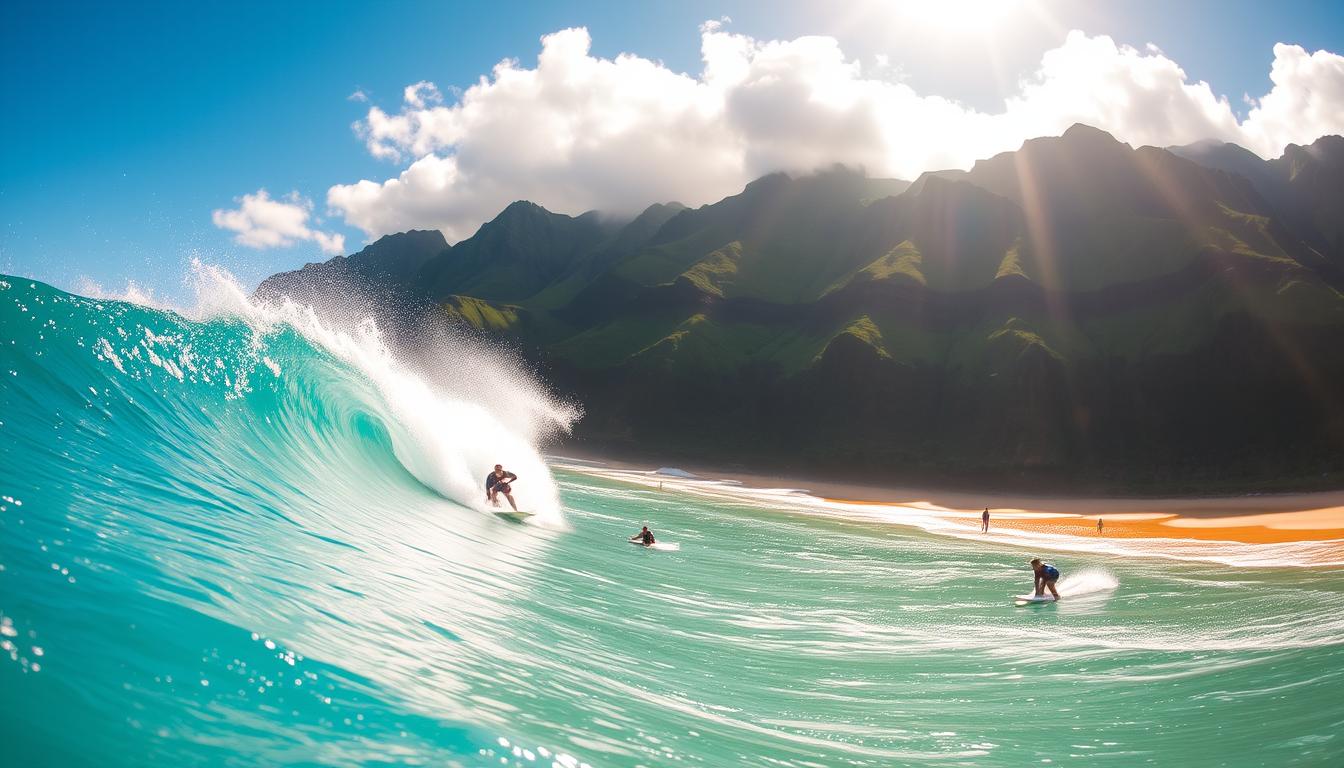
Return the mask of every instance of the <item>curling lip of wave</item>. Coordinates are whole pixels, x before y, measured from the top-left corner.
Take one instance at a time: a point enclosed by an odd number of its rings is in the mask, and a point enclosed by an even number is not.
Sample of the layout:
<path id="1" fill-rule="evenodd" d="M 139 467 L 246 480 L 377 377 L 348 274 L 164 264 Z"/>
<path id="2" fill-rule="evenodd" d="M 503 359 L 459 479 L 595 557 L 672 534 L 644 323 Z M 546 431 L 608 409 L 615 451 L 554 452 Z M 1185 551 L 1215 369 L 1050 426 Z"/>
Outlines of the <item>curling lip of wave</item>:
<path id="1" fill-rule="evenodd" d="M 395 349 L 372 318 L 341 311 L 340 305 L 349 297 L 331 296 L 329 308 L 300 304 L 285 297 L 268 301 L 254 301 L 228 271 L 195 260 L 189 276 L 195 304 L 170 309 L 158 300 L 138 308 L 153 312 L 171 311 L 198 324 L 243 322 L 251 335 L 249 345 L 277 378 L 291 365 L 266 352 L 267 344 L 282 328 L 291 328 L 318 349 L 358 371 L 372 385 L 377 401 L 368 406 L 382 417 L 398 461 L 427 488 L 465 507 L 487 511 L 480 480 L 492 465 L 503 461 L 522 478 L 517 497 L 537 514 L 528 522 L 563 528 L 558 491 L 536 445 L 551 432 L 567 430 L 578 415 L 574 407 L 555 401 L 527 372 L 494 364 L 495 353 L 472 341 L 444 333 L 435 338 L 435 347 L 418 353 L 443 361 L 437 366 L 415 371 L 399 358 L 409 351 Z M 103 295 L 104 299 L 133 302 L 144 295 L 131 285 L 124 296 Z M 182 367 L 171 355 L 151 352 L 171 372 Z M 105 339 L 97 345 L 111 353 L 114 339 Z M 191 357 L 190 342 L 182 354 Z M 114 352 L 108 361 L 120 360 Z"/>
<path id="2" fill-rule="evenodd" d="M 539 383 L 517 368 L 505 369 L 496 363 L 497 353 L 462 338 L 444 335 L 435 338 L 436 348 L 417 353 L 450 361 L 451 373 L 438 366 L 441 381 L 428 380 L 402 363 L 371 317 L 343 321 L 354 326 L 352 331 L 332 326 L 346 295 L 329 295 L 326 302 L 337 306 L 317 307 L 298 303 L 286 297 L 269 301 L 255 301 L 244 296 L 236 281 L 219 269 L 196 267 L 196 274 L 205 274 L 209 283 L 221 287 L 251 322 L 288 324 L 318 345 L 356 366 L 374 383 L 401 429 L 393 433 L 394 450 L 404 466 L 426 485 L 463 506 L 489 512 L 480 483 L 485 471 L 496 463 L 505 462 L 521 478 L 518 499 L 536 515 L 526 522 L 557 527 L 564 526 L 557 487 L 535 445 L 551 431 L 567 431 L 578 416 L 576 408 L 554 401 Z"/>

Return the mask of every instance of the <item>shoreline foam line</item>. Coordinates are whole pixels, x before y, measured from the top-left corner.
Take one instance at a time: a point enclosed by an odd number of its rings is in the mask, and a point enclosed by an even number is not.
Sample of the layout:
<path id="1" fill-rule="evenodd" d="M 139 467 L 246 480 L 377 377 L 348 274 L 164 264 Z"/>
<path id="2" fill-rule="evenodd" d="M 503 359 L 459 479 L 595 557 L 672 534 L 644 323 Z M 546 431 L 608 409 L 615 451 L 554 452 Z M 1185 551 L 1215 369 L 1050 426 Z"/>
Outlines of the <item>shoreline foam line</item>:
<path id="1" fill-rule="evenodd" d="M 1064 551 L 1207 562 L 1239 567 L 1344 567 L 1344 508 L 1330 507 L 1249 515 L 1203 510 L 1203 515 L 1156 511 L 1103 512 L 1104 535 L 1095 533 L 1097 515 L 1026 509 L 992 509 L 991 532 L 980 533 L 980 509 L 958 509 L 921 501 L 855 501 L 822 497 L 800 487 L 756 487 L 735 479 L 724 481 L 708 476 L 679 476 L 586 460 L 574 463 L 552 455 L 552 466 L 561 470 L 650 488 L 689 494 L 725 503 L 855 521 L 902 525 L 935 534 L 1044 551 Z M 1077 499 L 1079 506 L 1106 502 L 1102 500 Z M 1124 500 L 1126 504 L 1145 505 L 1145 500 Z M 1180 500 L 1181 505 L 1191 505 L 1197 500 Z M 1152 500 L 1152 507 L 1162 507 L 1161 500 Z M 1208 500 L 1212 506 L 1225 500 Z"/>

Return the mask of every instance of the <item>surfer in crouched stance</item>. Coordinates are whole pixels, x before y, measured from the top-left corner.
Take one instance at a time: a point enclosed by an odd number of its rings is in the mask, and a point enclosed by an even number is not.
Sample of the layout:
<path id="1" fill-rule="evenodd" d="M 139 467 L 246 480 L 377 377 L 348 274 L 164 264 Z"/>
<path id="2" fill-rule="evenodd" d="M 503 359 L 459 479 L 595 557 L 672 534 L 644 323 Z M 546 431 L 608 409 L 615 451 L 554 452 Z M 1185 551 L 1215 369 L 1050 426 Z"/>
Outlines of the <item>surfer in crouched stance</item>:
<path id="1" fill-rule="evenodd" d="M 647 526 L 643 526 L 640 532 L 630 538 L 630 542 L 641 544 L 647 547 L 654 545 L 656 542 L 654 535 Z"/>
<path id="2" fill-rule="evenodd" d="M 511 482 L 517 481 L 517 475 L 511 472 L 505 471 L 501 464 L 496 464 L 492 472 L 487 475 L 485 486 L 488 501 L 495 506 L 499 507 L 498 495 L 503 494 L 512 508 L 516 512 L 518 508 L 511 494 Z"/>
<path id="3" fill-rule="evenodd" d="M 1059 570 L 1052 565 L 1042 562 L 1038 557 L 1030 561 L 1034 574 L 1034 594 L 1038 597 L 1043 596 L 1047 588 L 1055 600 L 1059 600 L 1060 596 L 1056 588 L 1056 583 L 1060 576 Z"/>

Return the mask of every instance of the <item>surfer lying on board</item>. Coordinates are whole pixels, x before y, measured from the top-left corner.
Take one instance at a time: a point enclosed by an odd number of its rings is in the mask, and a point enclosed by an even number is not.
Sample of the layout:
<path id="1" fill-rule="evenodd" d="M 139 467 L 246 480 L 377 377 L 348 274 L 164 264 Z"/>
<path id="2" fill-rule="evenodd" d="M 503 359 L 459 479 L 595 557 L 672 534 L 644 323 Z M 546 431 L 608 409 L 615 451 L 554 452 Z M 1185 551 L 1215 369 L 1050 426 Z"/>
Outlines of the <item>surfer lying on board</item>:
<path id="1" fill-rule="evenodd" d="M 1047 588 L 1056 601 L 1060 598 L 1055 585 L 1060 576 L 1059 570 L 1052 565 L 1042 562 L 1038 557 L 1030 561 L 1034 574 L 1034 594 L 1038 597 L 1043 596 Z"/>
<path id="2" fill-rule="evenodd" d="M 501 464 L 496 464 L 492 472 L 488 474 L 484 484 L 487 494 L 487 500 L 495 506 L 499 507 L 498 495 L 503 494 L 515 512 L 519 510 L 511 494 L 511 482 L 517 480 L 517 475 L 511 472 L 505 471 Z"/>
<path id="3" fill-rule="evenodd" d="M 654 536 L 647 526 L 643 526 L 641 531 L 630 538 L 630 541 L 642 544 L 647 547 L 654 545 L 656 541 Z"/>

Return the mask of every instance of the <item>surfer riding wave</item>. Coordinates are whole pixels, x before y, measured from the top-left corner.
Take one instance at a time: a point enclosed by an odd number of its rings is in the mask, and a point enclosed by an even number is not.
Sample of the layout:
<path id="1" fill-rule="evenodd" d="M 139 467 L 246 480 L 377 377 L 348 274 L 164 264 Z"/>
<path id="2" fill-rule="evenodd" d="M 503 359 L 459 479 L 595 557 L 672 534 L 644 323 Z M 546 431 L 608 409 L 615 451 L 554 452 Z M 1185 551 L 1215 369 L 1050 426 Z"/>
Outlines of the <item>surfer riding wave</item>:
<path id="1" fill-rule="evenodd" d="M 495 508 L 499 506 L 498 496 L 502 493 L 514 511 L 518 511 L 517 505 L 511 493 L 511 483 L 518 479 L 517 474 L 504 470 L 501 464 L 496 464 L 492 472 L 488 474 L 485 480 L 485 488 L 488 500 Z"/>

